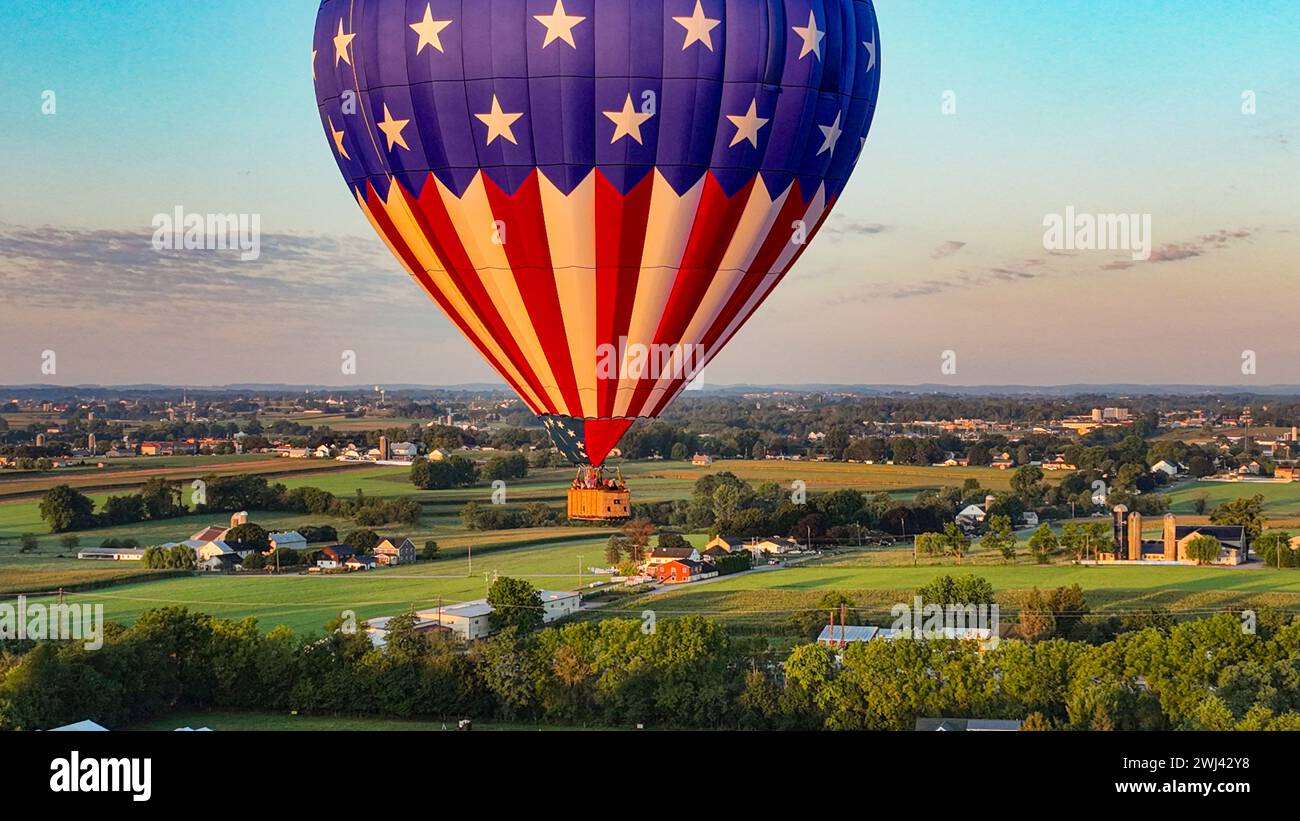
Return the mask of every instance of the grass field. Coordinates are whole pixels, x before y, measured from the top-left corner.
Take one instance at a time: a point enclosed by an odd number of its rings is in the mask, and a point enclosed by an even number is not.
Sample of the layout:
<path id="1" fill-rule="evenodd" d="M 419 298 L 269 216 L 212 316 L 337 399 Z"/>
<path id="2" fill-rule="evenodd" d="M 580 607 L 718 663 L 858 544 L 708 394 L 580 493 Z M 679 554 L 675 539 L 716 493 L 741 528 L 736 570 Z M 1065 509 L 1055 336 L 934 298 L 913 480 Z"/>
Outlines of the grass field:
<path id="1" fill-rule="evenodd" d="M 301 632 L 317 631 L 346 609 L 363 618 L 481 597 L 494 574 L 526 578 L 539 587 L 570 589 L 594 579 L 584 569 L 601 565 L 610 528 L 571 526 L 487 533 L 467 533 L 459 521 L 459 510 L 468 500 L 489 501 L 488 487 L 441 491 L 418 491 L 409 484 L 407 467 L 363 467 L 275 478 L 290 487 L 316 485 L 339 496 L 410 497 L 422 503 L 421 522 L 405 531 L 417 543 L 436 538 L 442 550 L 437 562 L 340 576 L 212 576 L 142 580 L 139 568 L 76 561 L 39 519 L 35 500 L 0 502 L 0 594 L 50 590 L 84 581 L 121 581 L 115 586 L 71 594 L 73 601 L 102 602 L 110 619 L 128 622 L 150 607 L 175 604 L 229 618 L 256 616 L 265 629 L 281 623 Z M 939 574 L 975 572 L 987 578 L 1010 606 L 1029 588 L 1081 584 L 1094 608 L 1117 612 L 1159 606 L 1190 612 L 1241 607 L 1300 608 L 1300 573 L 1287 570 L 1147 567 L 1094 568 L 1069 565 L 1004 564 L 999 557 L 975 551 L 959 565 L 925 558 L 913 568 L 910 548 L 886 550 L 845 551 L 783 570 L 748 574 L 603 607 L 597 616 L 636 615 L 649 606 L 664 614 L 697 610 L 736 624 L 752 622 L 772 627 L 795 611 L 812 609 L 828 590 L 847 591 L 864 604 L 878 603 L 884 610 Z M 961 484 L 970 477 L 993 489 L 1007 487 L 1011 473 L 998 470 L 793 462 L 722 461 L 708 468 L 660 461 L 622 466 L 638 501 L 688 498 L 697 478 L 726 469 L 753 483 L 804 481 L 812 492 L 848 487 L 906 498 L 926 489 Z M 1300 518 L 1300 484 L 1282 485 L 1200 482 L 1177 487 L 1170 495 L 1181 522 L 1199 523 L 1190 506 L 1200 493 L 1209 493 L 1209 505 L 1256 492 L 1265 495 L 1269 516 Z M 226 517 L 208 514 L 79 534 L 83 545 L 93 545 L 109 537 L 132 537 L 147 545 L 178 540 Z M 560 507 L 572 473 L 566 469 L 539 471 L 507 487 L 511 505 L 540 500 Z M 252 511 L 252 519 L 271 530 L 332 523 L 342 534 L 355 526 L 345 520 Z M 19 555 L 15 537 L 24 532 L 42 534 L 37 552 Z M 691 539 L 699 546 L 706 538 L 696 533 Z M 93 495 L 101 505 L 107 493 Z"/>

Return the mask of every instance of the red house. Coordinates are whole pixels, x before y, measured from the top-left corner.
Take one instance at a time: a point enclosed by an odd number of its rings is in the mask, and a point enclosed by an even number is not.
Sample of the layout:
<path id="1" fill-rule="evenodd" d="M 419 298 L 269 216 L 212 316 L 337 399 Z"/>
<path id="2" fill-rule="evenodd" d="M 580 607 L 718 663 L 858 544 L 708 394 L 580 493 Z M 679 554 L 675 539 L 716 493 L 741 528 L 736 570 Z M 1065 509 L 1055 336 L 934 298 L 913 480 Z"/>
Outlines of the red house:
<path id="1" fill-rule="evenodd" d="M 657 579 L 662 582 L 669 583 L 683 583 L 688 582 L 701 575 L 704 571 L 704 563 L 685 559 L 676 559 L 655 566 L 652 568 Z"/>

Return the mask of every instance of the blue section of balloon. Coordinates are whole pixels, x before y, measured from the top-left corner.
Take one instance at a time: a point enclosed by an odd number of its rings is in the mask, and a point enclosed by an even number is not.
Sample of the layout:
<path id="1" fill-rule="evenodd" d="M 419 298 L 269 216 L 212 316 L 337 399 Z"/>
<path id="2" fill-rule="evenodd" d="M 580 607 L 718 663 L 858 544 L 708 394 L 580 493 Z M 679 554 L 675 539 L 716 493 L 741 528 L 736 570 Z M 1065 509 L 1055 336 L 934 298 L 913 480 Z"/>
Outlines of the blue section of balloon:
<path id="1" fill-rule="evenodd" d="M 598 167 L 623 194 L 657 168 L 678 193 L 686 192 L 710 169 L 730 194 L 761 173 L 770 190 L 782 191 L 797 177 L 807 198 L 824 179 L 831 199 L 839 193 L 855 165 L 873 118 L 879 89 L 880 55 L 876 14 L 869 0 L 563 0 L 564 14 L 585 19 L 570 28 L 574 46 L 559 38 L 544 46 L 548 28 L 535 18 L 556 12 L 556 0 L 324 0 L 314 38 L 314 68 L 321 119 L 327 130 L 343 130 L 347 158 L 337 155 L 344 177 L 357 188 L 369 181 L 383 194 L 391 174 L 417 194 L 430 173 L 459 195 L 480 169 L 510 193 L 538 169 L 563 191 L 569 191 Z M 622 110 L 629 96 L 638 112 L 654 112 L 641 126 L 640 143 L 628 136 L 613 142 L 615 124 L 602 113 Z M 491 111 L 494 96 L 504 112 L 521 114 L 512 127 L 516 143 L 500 137 L 489 144 L 487 126 L 475 116 Z M 747 114 L 752 101 L 763 120 L 756 147 L 748 140 L 733 146 L 737 128 L 727 116 Z M 410 150 L 391 150 L 377 126 L 386 105 L 393 119 L 411 121 L 402 134 Z M 438 33 L 439 51 L 409 27 L 427 18 L 451 22 Z M 689 29 L 675 18 L 709 20 L 707 38 L 689 43 Z M 347 60 L 339 59 L 335 43 L 340 21 L 351 38 Z M 819 37 L 815 52 L 806 47 L 810 14 Z M 841 132 L 832 150 L 827 150 L 828 126 Z"/>

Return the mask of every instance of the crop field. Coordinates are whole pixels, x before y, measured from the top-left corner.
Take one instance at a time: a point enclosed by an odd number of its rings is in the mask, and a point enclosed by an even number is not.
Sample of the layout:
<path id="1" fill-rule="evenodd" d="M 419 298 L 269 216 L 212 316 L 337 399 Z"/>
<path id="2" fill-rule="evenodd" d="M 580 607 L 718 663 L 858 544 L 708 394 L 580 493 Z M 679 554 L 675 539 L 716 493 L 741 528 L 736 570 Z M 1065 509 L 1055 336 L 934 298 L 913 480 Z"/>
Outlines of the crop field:
<path id="1" fill-rule="evenodd" d="M 359 469 L 360 465 L 329 460 L 276 458 L 263 455 L 233 456 L 143 457 L 121 460 L 104 460 L 105 467 L 68 468 L 42 473 L 27 471 L 0 471 L 0 498 L 35 497 L 54 486 L 66 484 L 86 492 L 97 490 L 128 490 L 141 485 L 153 478 L 164 478 L 177 482 L 185 482 L 207 475 L 257 474 L 278 477 L 309 475 L 325 475 Z"/>

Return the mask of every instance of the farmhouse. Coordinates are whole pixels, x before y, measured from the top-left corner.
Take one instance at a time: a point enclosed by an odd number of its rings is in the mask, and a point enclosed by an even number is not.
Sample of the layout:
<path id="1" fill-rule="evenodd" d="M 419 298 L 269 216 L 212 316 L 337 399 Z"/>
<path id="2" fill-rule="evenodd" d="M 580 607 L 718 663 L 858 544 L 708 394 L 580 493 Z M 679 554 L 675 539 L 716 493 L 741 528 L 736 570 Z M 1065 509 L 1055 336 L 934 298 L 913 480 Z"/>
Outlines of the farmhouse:
<path id="1" fill-rule="evenodd" d="M 196 566 L 200 570 L 207 572 L 224 572 L 239 569 L 241 558 L 237 553 L 231 552 L 211 555 L 199 561 Z"/>
<path id="2" fill-rule="evenodd" d="M 713 460 L 712 456 L 705 454 L 695 454 L 692 459 L 692 466 L 709 466 L 713 464 Z"/>
<path id="3" fill-rule="evenodd" d="M 745 547 L 756 555 L 763 554 L 784 554 L 800 551 L 800 546 L 795 540 L 783 537 L 775 536 L 767 538 L 756 540 Z"/>
<path id="4" fill-rule="evenodd" d="M 645 563 L 648 568 L 653 568 L 674 561 L 689 561 L 698 563 L 702 560 L 698 551 L 692 547 L 677 548 L 656 546 L 648 552 Z"/>
<path id="5" fill-rule="evenodd" d="M 745 543 L 743 539 L 736 537 L 731 537 L 723 535 L 719 535 L 710 541 L 705 546 L 705 553 L 709 553 L 715 549 L 728 553 L 734 552 L 745 548 Z"/>
<path id="6" fill-rule="evenodd" d="M 649 569 L 650 574 L 663 583 L 674 584 L 687 583 L 717 576 L 718 572 L 702 561 L 687 559 L 674 559 L 654 566 Z"/>
<path id="7" fill-rule="evenodd" d="M 356 555 L 356 551 L 346 545 L 333 545 L 320 550 L 320 556 L 317 561 L 317 567 L 325 570 L 342 569 L 347 560 Z"/>
<path id="8" fill-rule="evenodd" d="M 1161 472 L 1171 478 L 1186 472 L 1186 468 L 1180 464 L 1172 463 L 1166 460 L 1160 460 L 1151 466 L 1151 473 Z"/>
<path id="9" fill-rule="evenodd" d="M 373 552 L 380 565 L 389 566 L 393 565 L 412 564 L 416 562 L 416 549 L 414 544 L 409 538 L 402 536 L 396 536 L 383 539 L 375 548 Z"/>
<path id="10" fill-rule="evenodd" d="M 1275 467 L 1274 478 L 1292 482 L 1300 481 L 1300 465 L 1279 465 Z"/>
<path id="11" fill-rule="evenodd" d="M 349 558 L 344 562 L 344 566 L 348 571 L 367 570 L 375 568 L 378 564 L 377 560 L 374 556 L 360 555 L 355 555 Z"/>

